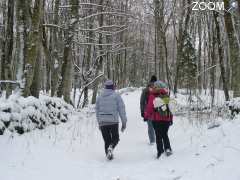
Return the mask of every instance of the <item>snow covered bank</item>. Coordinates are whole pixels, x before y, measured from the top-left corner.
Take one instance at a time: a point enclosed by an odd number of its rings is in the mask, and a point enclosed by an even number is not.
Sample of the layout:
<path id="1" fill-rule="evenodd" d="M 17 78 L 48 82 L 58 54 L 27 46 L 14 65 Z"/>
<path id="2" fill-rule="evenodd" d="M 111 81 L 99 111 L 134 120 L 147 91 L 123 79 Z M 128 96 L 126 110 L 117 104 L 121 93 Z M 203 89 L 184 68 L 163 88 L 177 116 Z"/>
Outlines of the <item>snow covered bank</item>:
<path id="1" fill-rule="evenodd" d="M 56 125 L 61 123 L 68 122 L 69 116 L 73 111 L 73 107 L 69 105 L 59 98 L 54 98 L 46 96 L 42 96 L 38 99 L 33 97 L 29 97 L 25 98 L 17 95 L 13 95 L 8 99 L 0 98 L 0 134 L 3 134 L 6 129 L 12 132 L 16 132 L 22 135 L 24 132 L 28 132 L 35 129 L 42 129 L 51 124 L 55 124 Z"/>

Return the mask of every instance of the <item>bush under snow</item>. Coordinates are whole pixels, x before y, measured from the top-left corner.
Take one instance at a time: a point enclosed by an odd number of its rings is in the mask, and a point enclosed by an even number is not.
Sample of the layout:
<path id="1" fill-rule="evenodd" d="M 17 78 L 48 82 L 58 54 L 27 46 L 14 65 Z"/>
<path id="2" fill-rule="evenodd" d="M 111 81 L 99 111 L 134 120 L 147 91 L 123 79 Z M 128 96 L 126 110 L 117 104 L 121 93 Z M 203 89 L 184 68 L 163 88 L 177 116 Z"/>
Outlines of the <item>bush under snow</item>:
<path id="1" fill-rule="evenodd" d="M 231 112 L 231 115 L 234 116 L 235 116 L 235 115 L 240 113 L 240 98 L 238 97 L 239 98 L 234 98 L 228 102 L 227 101 L 227 106 L 228 106 Z"/>
<path id="2" fill-rule="evenodd" d="M 38 99 L 31 96 L 26 98 L 15 95 L 12 95 L 6 100 L 2 98 L 0 100 L 0 135 L 2 135 L 6 129 L 12 132 L 16 132 L 22 135 L 24 132 L 28 132 L 35 129 L 43 129 L 47 126 L 51 124 L 57 125 L 61 123 L 68 122 L 69 116 L 73 111 L 73 107 L 68 104 L 59 98 L 54 98 L 46 96 L 42 96 Z"/>

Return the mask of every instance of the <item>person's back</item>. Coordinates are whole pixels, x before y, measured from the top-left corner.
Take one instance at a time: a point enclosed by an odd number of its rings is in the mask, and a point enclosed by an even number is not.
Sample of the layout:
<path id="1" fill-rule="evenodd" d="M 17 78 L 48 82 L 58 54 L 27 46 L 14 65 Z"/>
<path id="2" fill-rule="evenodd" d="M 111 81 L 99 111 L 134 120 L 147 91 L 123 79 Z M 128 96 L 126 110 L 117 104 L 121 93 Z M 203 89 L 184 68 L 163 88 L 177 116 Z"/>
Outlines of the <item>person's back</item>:
<path id="1" fill-rule="evenodd" d="M 119 123 L 119 114 L 121 118 L 124 122 L 126 119 L 125 108 L 122 100 L 119 94 L 117 94 L 114 90 L 110 89 L 104 89 L 101 95 L 98 97 L 96 105 L 97 111 L 97 119 L 100 126 L 111 124 Z"/>
<path id="2" fill-rule="evenodd" d="M 153 89 L 150 93 L 147 106 L 146 107 L 144 115 L 146 119 L 148 119 L 152 121 L 152 122 L 156 137 L 157 151 L 157 158 L 159 158 L 163 152 L 165 152 L 167 156 L 172 155 L 172 151 L 169 138 L 168 136 L 168 132 L 170 125 L 172 125 L 173 116 L 168 106 L 169 100 L 169 96 L 167 90 L 164 89 L 161 81 L 155 81 Z"/>
<path id="3" fill-rule="evenodd" d="M 114 86 L 113 81 L 109 80 L 105 82 L 105 88 L 102 93 L 97 99 L 96 104 L 96 117 L 104 140 L 105 146 L 105 152 L 108 159 L 111 160 L 113 159 L 113 149 L 115 148 L 119 141 L 119 114 L 121 119 L 122 125 L 121 129 L 122 133 L 124 131 L 126 127 L 127 119 L 125 110 L 125 106 L 121 96 L 114 91 Z"/>

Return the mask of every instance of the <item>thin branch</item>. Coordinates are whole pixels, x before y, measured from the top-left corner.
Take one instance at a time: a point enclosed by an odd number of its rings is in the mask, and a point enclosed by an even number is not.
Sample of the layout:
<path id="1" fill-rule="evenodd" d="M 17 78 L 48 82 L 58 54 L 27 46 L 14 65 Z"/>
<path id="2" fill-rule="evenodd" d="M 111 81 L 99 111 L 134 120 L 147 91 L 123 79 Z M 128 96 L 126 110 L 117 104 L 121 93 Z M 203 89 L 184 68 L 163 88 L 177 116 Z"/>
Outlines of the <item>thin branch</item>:
<path id="1" fill-rule="evenodd" d="M 85 85 L 83 86 L 81 94 L 80 94 L 77 106 L 77 108 L 79 108 L 82 95 L 85 89 L 86 88 L 95 82 L 96 80 L 104 75 L 104 73 L 102 73 L 96 77 L 91 81 Z"/>
<path id="2" fill-rule="evenodd" d="M 54 24 L 43 24 L 43 26 L 48 27 L 60 29 L 65 30 L 66 30 L 68 29 L 61 26 Z"/>
<path id="3" fill-rule="evenodd" d="M 98 13 L 92 14 L 88 16 L 81 18 L 79 18 L 79 21 L 83 21 L 96 16 L 103 15 L 108 15 L 123 16 L 123 17 L 128 16 L 133 18 L 135 17 L 131 14 L 120 12 L 100 12 Z"/>
<path id="4" fill-rule="evenodd" d="M 73 6 L 79 6 L 77 7 L 82 6 L 84 6 L 85 5 L 99 7 L 107 8 L 118 11 L 120 10 L 109 6 L 106 6 L 93 3 L 80 3 L 77 5 L 65 5 L 59 6 L 60 9 L 67 8 L 71 8 Z"/>
<path id="5" fill-rule="evenodd" d="M 105 28 L 123 28 L 127 26 L 127 25 L 120 26 L 118 25 L 111 25 L 107 26 L 103 26 L 92 29 L 77 29 L 80 31 L 98 31 Z"/>
<path id="6" fill-rule="evenodd" d="M 77 44 L 78 45 L 89 45 L 102 46 L 117 46 L 122 44 L 124 43 L 114 44 L 106 44 L 108 43 L 104 44 L 92 43 L 82 42 L 78 42 L 74 40 L 73 42 Z"/>

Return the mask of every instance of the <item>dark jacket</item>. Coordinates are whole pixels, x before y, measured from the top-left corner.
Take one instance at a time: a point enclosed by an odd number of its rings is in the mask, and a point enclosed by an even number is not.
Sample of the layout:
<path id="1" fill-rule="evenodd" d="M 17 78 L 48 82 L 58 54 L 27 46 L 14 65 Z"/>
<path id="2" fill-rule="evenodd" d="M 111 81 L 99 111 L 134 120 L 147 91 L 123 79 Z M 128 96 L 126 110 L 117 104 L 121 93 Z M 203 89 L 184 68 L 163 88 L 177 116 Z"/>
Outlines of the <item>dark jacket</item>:
<path id="1" fill-rule="evenodd" d="M 147 87 L 142 90 L 142 93 L 140 99 L 140 109 L 142 117 L 144 116 L 144 112 L 147 104 L 148 103 L 149 91 L 149 87 L 153 85 L 154 84 L 150 82 L 147 86 Z"/>

